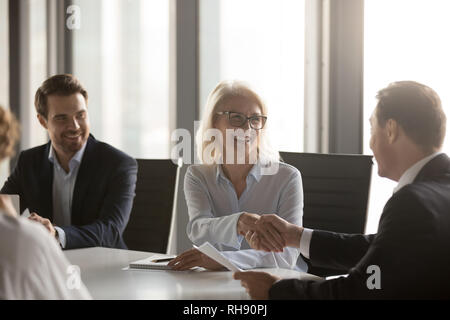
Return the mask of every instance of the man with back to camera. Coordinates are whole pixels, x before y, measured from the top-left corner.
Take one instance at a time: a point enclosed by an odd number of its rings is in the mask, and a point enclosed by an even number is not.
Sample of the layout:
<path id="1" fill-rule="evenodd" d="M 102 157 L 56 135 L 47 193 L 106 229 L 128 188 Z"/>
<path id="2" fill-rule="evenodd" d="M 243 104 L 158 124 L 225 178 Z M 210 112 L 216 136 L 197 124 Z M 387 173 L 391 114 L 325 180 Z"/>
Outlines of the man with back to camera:
<path id="1" fill-rule="evenodd" d="M 70 74 L 53 76 L 45 81 L 37 91 L 35 97 L 35 105 L 39 122 L 47 130 L 50 140 L 47 144 L 21 152 L 14 170 L 1 189 L 2 194 L 20 194 L 20 211 L 27 209 L 32 212 L 30 219 L 44 225 L 52 236 L 56 237 L 62 248 L 69 249 L 99 246 L 121 248 L 126 248 L 122 234 L 128 222 L 134 196 L 137 172 L 137 163 L 133 158 L 105 143 L 96 140 L 91 134 L 87 107 L 88 95 L 79 80 Z"/>
<path id="2" fill-rule="evenodd" d="M 239 279 L 252 297 L 258 299 L 361 299 L 450 298 L 450 158 L 441 151 L 446 129 L 446 118 L 438 96 L 430 87 L 411 81 L 394 82 L 377 94 L 378 104 L 371 118 L 371 137 L 370 146 L 377 162 L 379 175 L 399 182 L 393 194 L 386 204 L 380 219 L 377 235 L 344 234 L 308 229 L 292 225 L 274 215 L 263 216 L 259 223 L 271 224 L 277 228 L 288 246 L 299 247 L 302 255 L 306 257 L 311 265 L 349 270 L 348 276 L 320 282 L 303 281 L 294 279 L 282 280 L 266 273 L 258 272 L 235 273 L 235 279 Z M 259 249 L 274 250 L 261 234 L 254 233 L 246 235 L 253 247 Z"/>

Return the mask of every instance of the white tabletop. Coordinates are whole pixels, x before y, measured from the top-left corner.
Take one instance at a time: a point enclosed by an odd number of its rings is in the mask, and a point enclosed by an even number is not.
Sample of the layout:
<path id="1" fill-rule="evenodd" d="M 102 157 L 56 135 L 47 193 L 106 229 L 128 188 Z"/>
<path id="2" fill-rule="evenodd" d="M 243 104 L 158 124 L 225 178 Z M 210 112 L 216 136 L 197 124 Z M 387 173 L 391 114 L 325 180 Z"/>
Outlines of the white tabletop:
<path id="1" fill-rule="evenodd" d="M 80 267 L 82 280 L 94 299 L 219 299 L 250 299 L 239 281 L 232 279 L 232 272 L 226 271 L 215 272 L 205 271 L 186 271 L 182 272 L 162 270 L 123 270 L 131 262 L 149 257 L 153 253 L 97 247 L 93 248 L 70 250 L 65 251 L 66 256 L 72 264 Z M 283 269 L 263 269 L 263 270 L 284 278 L 321 279 L 305 273 Z"/>

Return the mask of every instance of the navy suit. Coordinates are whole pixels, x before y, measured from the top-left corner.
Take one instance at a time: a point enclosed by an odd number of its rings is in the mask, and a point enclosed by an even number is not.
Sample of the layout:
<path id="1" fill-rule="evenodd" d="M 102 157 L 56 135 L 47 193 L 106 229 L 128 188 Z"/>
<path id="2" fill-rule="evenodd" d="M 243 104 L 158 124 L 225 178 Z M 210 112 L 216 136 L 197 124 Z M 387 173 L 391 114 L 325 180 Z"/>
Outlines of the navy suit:
<path id="1" fill-rule="evenodd" d="M 274 284 L 269 293 L 271 299 L 351 299 L 450 298 L 450 160 L 447 155 L 441 153 L 424 166 L 412 184 L 407 185 L 393 195 L 386 204 L 380 219 L 377 235 L 342 234 L 324 231 L 314 231 L 310 245 L 310 261 L 312 265 L 342 270 L 349 270 L 349 276 L 321 282 L 293 280 L 283 280 Z M 375 272 L 370 266 L 379 266 L 381 289 L 373 288 Z"/>
<path id="2" fill-rule="evenodd" d="M 90 134 L 79 169 L 73 193 L 71 220 L 71 226 L 59 226 L 66 234 L 66 249 L 100 246 L 118 248 L 126 248 L 122 235 L 128 222 L 134 198 L 137 173 L 137 163 L 133 158 L 105 143 L 98 141 Z M 30 212 L 35 212 L 39 215 L 52 221 L 53 211 L 52 187 L 53 183 L 53 165 L 48 159 L 51 142 L 44 145 L 27 150 L 20 153 L 16 167 L 5 183 L 0 192 L 6 194 L 20 194 L 20 212 L 28 208 Z"/>

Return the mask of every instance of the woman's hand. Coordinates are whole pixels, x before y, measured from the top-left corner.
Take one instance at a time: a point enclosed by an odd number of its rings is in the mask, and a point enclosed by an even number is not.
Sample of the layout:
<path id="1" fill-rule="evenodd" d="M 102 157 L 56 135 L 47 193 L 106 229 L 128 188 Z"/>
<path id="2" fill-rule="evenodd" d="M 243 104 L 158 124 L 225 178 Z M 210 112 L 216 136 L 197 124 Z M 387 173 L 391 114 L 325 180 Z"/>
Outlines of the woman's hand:
<path id="1" fill-rule="evenodd" d="M 254 214 L 245 212 L 240 215 L 240 216 L 237 223 L 237 233 L 243 236 L 245 236 L 248 231 L 254 231 L 256 227 L 256 223 L 260 218 L 259 214 Z"/>
<path id="2" fill-rule="evenodd" d="M 247 232 L 245 236 L 247 241 L 252 248 L 258 250 L 278 252 L 279 248 L 278 246 L 274 246 L 271 242 L 267 240 L 267 233 L 273 234 L 273 231 L 268 231 L 274 228 L 283 240 L 285 246 L 298 248 L 300 245 L 300 240 L 302 235 L 303 229 L 302 227 L 290 223 L 278 216 L 274 214 L 260 216 L 262 217 L 255 223 L 257 227 L 254 231 L 251 230 Z"/>
<path id="3" fill-rule="evenodd" d="M 282 252 L 284 247 L 286 246 L 285 241 L 275 227 L 270 224 L 265 223 L 260 223 L 261 219 L 266 215 L 261 216 L 257 214 L 247 213 L 243 213 L 239 218 L 237 225 L 237 232 L 248 240 L 248 236 L 256 233 L 261 241 L 265 244 L 269 244 L 266 251 Z"/>
<path id="4" fill-rule="evenodd" d="M 202 267 L 206 269 L 213 270 L 226 270 L 223 266 L 214 260 L 210 258 L 196 249 L 190 249 L 181 254 L 167 264 L 174 270 L 179 271 L 183 271 L 188 270 L 194 267 Z"/>

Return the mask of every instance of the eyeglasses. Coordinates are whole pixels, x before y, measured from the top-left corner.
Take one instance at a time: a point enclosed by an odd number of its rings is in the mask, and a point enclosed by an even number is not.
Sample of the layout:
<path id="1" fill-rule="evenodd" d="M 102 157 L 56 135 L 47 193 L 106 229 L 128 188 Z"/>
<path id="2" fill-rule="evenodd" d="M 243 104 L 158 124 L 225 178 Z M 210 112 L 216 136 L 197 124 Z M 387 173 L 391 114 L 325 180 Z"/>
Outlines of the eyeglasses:
<path id="1" fill-rule="evenodd" d="M 235 127 L 242 127 L 247 123 L 245 122 L 249 121 L 250 127 L 255 130 L 259 130 L 263 128 L 267 119 L 267 117 L 262 115 L 255 115 L 248 117 L 241 113 L 228 111 L 225 111 L 221 112 L 217 112 L 218 115 L 227 115 L 230 125 L 231 125 Z"/>

